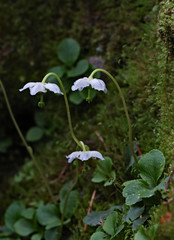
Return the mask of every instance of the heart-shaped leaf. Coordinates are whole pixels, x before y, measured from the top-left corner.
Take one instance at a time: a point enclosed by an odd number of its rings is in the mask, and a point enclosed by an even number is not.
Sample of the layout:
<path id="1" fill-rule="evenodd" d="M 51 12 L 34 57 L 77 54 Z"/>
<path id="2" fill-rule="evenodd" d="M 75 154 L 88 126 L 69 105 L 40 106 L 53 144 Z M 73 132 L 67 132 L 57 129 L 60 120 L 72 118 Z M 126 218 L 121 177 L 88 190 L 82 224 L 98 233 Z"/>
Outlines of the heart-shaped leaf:
<path id="1" fill-rule="evenodd" d="M 142 179 L 146 181 L 149 185 L 153 187 L 157 186 L 158 180 L 161 176 L 164 169 L 165 163 L 165 159 L 163 153 L 158 150 L 154 149 L 148 153 L 141 157 L 138 163 L 138 167 L 140 172 L 140 177 L 141 175 Z"/>

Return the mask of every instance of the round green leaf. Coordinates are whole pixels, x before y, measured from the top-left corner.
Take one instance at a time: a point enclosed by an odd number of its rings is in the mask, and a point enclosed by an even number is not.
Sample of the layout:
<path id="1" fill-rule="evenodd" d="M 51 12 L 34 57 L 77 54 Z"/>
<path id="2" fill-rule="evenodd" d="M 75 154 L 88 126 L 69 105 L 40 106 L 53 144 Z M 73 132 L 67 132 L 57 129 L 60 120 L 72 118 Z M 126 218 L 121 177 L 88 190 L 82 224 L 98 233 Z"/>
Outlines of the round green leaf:
<path id="1" fill-rule="evenodd" d="M 126 199 L 126 204 L 128 205 L 132 205 L 142 200 L 142 198 L 148 198 L 154 195 L 154 189 L 149 188 L 149 186 L 142 180 L 132 180 L 124 183 L 125 188 L 123 190 L 123 195 Z"/>
<path id="2" fill-rule="evenodd" d="M 69 70 L 67 74 L 68 74 L 68 77 L 76 77 L 81 75 L 86 72 L 89 66 L 88 61 L 85 59 L 78 61 L 77 65 L 71 70 Z"/>
<path id="3" fill-rule="evenodd" d="M 62 40 L 58 46 L 58 57 L 64 64 L 68 66 L 72 66 L 74 62 L 78 59 L 80 51 L 80 46 L 77 41 L 71 38 L 67 38 L 63 40 Z"/>
<path id="4" fill-rule="evenodd" d="M 6 227 L 10 229 L 12 231 L 14 231 L 14 224 L 21 218 L 21 214 L 24 209 L 24 205 L 19 203 L 12 203 L 8 208 L 5 214 L 5 223 Z"/>
<path id="5" fill-rule="evenodd" d="M 42 128 L 38 127 L 33 127 L 29 129 L 26 135 L 26 137 L 27 141 L 34 142 L 39 140 L 43 137 L 44 131 Z"/>
<path id="6" fill-rule="evenodd" d="M 16 222 L 14 226 L 15 232 L 21 236 L 23 236 L 24 237 L 29 235 L 35 231 L 35 229 L 33 225 L 32 221 L 26 219 L 22 219 L 22 218 Z"/>
<path id="7" fill-rule="evenodd" d="M 37 212 L 37 218 L 39 223 L 44 226 L 59 222 L 60 220 L 58 216 L 58 211 L 57 207 L 53 204 L 49 204 L 45 205 L 42 204 L 38 207 Z"/>
<path id="8" fill-rule="evenodd" d="M 78 91 L 74 91 L 76 92 L 71 92 L 69 96 L 69 101 L 77 105 L 81 103 L 82 103 L 83 99 L 84 100 Z"/>
<path id="9" fill-rule="evenodd" d="M 160 178 L 164 169 L 165 163 L 165 159 L 163 153 L 158 150 L 154 149 L 148 153 L 141 157 L 138 163 L 138 167 L 140 172 L 140 177 L 141 175 L 142 179 L 146 181 L 149 185 L 153 187 L 157 186 L 158 179 Z"/>

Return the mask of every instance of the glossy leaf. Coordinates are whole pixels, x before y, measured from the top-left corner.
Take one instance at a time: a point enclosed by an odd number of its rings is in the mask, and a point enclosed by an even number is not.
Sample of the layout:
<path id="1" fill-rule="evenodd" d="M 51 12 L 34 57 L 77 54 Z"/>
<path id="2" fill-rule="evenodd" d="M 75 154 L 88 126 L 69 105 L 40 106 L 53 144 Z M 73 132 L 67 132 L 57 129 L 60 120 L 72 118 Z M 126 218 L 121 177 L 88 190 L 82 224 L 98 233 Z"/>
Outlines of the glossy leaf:
<path id="1" fill-rule="evenodd" d="M 81 59 L 83 60 L 78 61 L 76 66 L 72 69 L 67 72 L 67 76 L 70 77 L 77 77 L 85 73 L 87 70 L 89 66 L 88 61 L 85 59 Z"/>
<path id="2" fill-rule="evenodd" d="M 43 137 L 44 131 L 42 128 L 38 127 L 33 127 L 29 129 L 26 135 L 26 137 L 27 141 L 34 142 L 39 140 Z"/>
<path id="3" fill-rule="evenodd" d="M 138 163 L 138 167 L 140 172 L 140 175 L 144 181 L 145 180 L 150 186 L 154 187 L 157 185 L 158 181 L 158 180 L 161 176 L 164 169 L 165 163 L 165 159 L 163 154 L 159 150 L 153 149 L 155 150 L 152 150 L 148 153 L 141 157 Z"/>
<path id="4" fill-rule="evenodd" d="M 71 38 L 65 38 L 67 39 L 63 39 L 58 46 L 58 57 L 64 64 L 68 66 L 72 66 L 73 62 L 74 64 L 77 59 L 78 59 L 80 52 L 80 46 L 77 41 Z"/>
<path id="5" fill-rule="evenodd" d="M 149 186 L 142 180 L 132 180 L 124 183 L 125 188 L 123 190 L 123 195 L 126 199 L 126 204 L 128 205 L 132 205 L 142 200 L 142 198 L 148 198 L 154 195 L 154 189 L 149 188 Z"/>

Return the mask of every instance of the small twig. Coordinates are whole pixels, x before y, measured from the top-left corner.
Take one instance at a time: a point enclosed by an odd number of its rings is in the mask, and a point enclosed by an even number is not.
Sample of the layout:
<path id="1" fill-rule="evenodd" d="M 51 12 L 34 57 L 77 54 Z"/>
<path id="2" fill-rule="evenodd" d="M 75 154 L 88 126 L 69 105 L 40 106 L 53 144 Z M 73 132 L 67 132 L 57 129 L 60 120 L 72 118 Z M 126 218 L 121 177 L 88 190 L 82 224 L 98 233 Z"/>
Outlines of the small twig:
<path id="1" fill-rule="evenodd" d="M 66 171 L 68 167 L 68 163 L 67 163 L 62 170 L 57 178 L 49 182 L 52 184 L 62 179 L 64 174 Z"/>
<path id="2" fill-rule="evenodd" d="M 90 213 L 92 205 L 93 205 L 94 197 L 95 199 L 96 190 L 94 190 L 92 195 L 91 198 L 88 210 L 87 211 L 87 215 Z M 84 231 L 88 230 L 87 229 L 87 224 L 85 224 L 84 227 Z"/>
<path id="3" fill-rule="evenodd" d="M 174 175 L 174 170 L 173 170 L 170 175 L 165 187 L 165 192 L 166 192 L 170 184 L 170 182 Z"/>
<path id="4" fill-rule="evenodd" d="M 97 136 L 103 145 L 106 152 L 107 150 L 108 152 L 108 148 L 105 143 L 103 138 L 100 134 L 99 132 L 95 131 L 96 136 Z"/>
<path id="5" fill-rule="evenodd" d="M 170 199 L 167 203 L 167 201 L 163 202 L 164 205 L 168 205 L 174 202 L 174 198 Z"/>
<path id="6" fill-rule="evenodd" d="M 139 147 L 139 144 L 135 144 L 137 145 L 137 149 L 140 156 L 143 155 Z"/>

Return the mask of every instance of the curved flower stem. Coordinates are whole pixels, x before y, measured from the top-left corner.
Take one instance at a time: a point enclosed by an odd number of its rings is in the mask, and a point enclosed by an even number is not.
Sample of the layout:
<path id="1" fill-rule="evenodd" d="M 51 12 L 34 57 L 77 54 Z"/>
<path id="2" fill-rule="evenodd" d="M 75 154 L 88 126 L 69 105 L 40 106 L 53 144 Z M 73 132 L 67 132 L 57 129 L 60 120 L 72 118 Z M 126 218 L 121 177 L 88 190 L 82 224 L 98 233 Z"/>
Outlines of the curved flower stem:
<path id="1" fill-rule="evenodd" d="M 62 91 L 64 95 L 65 105 L 66 105 L 67 115 L 68 119 L 69 127 L 72 137 L 79 147 L 82 148 L 82 146 L 80 142 L 76 137 L 73 130 L 72 125 L 71 117 L 70 112 L 68 101 L 67 97 L 66 92 L 63 85 L 61 80 L 58 76 L 57 74 L 53 73 L 49 73 L 43 78 L 42 83 L 45 83 L 47 78 L 52 75 L 57 79 L 60 85 Z"/>
<path id="2" fill-rule="evenodd" d="M 53 202 L 56 203 L 55 198 L 54 200 L 53 194 L 50 187 L 49 186 L 49 185 L 46 178 L 45 177 L 40 166 L 36 160 L 33 154 L 31 147 L 29 146 L 28 145 L 18 125 L 16 121 L 10 105 L 5 89 L 3 84 L 1 80 L 0 79 L 0 84 L 4 97 L 9 113 L 15 127 L 25 147 L 34 163 L 42 179 L 49 194 Z"/>
<path id="3" fill-rule="evenodd" d="M 132 128 L 130 119 L 127 107 L 124 96 L 118 83 L 114 77 L 107 71 L 103 69 L 95 69 L 91 74 L 89 77 L 89 78 L 93 78 L 93 75 L 97 72 L 102 72 L 106 74 L 114 83 L 120 95 L 123 105 L 125 113 L 126 116 L 129 129 L 129 142 L 133 156 L 136 163 L 137 165 L 138 161 L 136 155 L 134 151 L 132 136 Z"/>
<path id="4" fill-rule="evenodd" d="M 73 189 L 76 185 L 78 181 L 79 175 L 78 160 L 76 160 L 76 175 L 74 183 L 73 183 L 67 193 L 64 204 L 63 209 L 62 215 L 61 218 L 61 224 L 58 234 L 58 240 L 61 239 L 62 232 L 63 228 L 63 226 L 65 215 L 67 205 L 70 194 Z"/>

